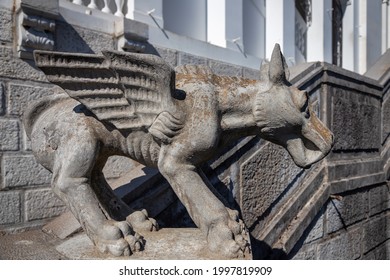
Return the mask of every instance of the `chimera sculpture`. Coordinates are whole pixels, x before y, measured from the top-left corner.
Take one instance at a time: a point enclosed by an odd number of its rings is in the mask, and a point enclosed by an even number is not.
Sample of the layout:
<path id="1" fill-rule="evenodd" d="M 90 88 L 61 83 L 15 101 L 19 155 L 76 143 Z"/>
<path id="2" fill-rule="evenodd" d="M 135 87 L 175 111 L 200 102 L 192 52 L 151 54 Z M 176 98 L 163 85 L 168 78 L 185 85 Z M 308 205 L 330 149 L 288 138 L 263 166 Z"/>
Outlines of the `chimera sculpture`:
<path id="1" fill-rule="evenodd" d="M 32 149 L 38 161 L 53 173 L 52 186 L 54 191 L 65 203 L 79 221 L 89 237 L 100 250 L 117 256 L 126 255 L 143 248 L 144 241 L 137 231 L 158 229 L 156 222 L 141 211 L 133 211 L 116 198 L 103 176 L 102 169 L 109 156 L 116 155 L 126 156 L 145 165 L 157 167 L 170 184 L 196 224 L 204 234 L 210 249 L 225 258 L 239 257 L 249 246 L 244 224 L 238 217 L 237 211 L 226 208 L 210 188 L 210 184 L 198 167 L 229 143 L 245 136 L 256 135 L 286 148 L 297 166 L 307 167 L 325 157 L 332 147 L 333 135 L 312 112 L 306 93 L 291 86 L 286 79 L 287 67 L 278 45 L 275 45 L 270 63 L 262 67 L 260 81 L 214 75 L 209 68 L 202 66 L 180 66 L 175 71 L 159 57 L 153 55 L 107 51 L 100 55 L 59 53 L 39 51 L 35 53 L 36 65 L 44 71 L 48 80 L 64 89 L 67 94 L 54 95 L 40 100 L 28 108 L 24 116 L 24 125 L 32 143 Z"/>

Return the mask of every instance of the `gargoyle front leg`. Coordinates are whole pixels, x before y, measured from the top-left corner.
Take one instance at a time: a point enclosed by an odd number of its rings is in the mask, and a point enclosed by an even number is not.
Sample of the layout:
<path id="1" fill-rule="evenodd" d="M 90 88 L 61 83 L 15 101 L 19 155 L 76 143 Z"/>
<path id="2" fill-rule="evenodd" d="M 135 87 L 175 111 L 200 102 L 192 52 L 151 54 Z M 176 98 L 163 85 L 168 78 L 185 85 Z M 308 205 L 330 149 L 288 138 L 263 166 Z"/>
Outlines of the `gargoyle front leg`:
<path id="1" fill-rule="evenodd" d="M 180 145 L 164 146 L 159 161 L 159 169 L 162 174 L 170 184 L 182 203 L 183 203 L 193 220 L 207 238 L 208 245 L 210 250 L 219 254 L 226 258 L 236 258 L 241 256 L 244 252 L 248 250 L 249 243 L 246 239 L 247 236 L 243 224 L 230 213 L 219 199 L 212 192 L 199 174 L 196 167 L 186 160 L 180 153 Z"/>

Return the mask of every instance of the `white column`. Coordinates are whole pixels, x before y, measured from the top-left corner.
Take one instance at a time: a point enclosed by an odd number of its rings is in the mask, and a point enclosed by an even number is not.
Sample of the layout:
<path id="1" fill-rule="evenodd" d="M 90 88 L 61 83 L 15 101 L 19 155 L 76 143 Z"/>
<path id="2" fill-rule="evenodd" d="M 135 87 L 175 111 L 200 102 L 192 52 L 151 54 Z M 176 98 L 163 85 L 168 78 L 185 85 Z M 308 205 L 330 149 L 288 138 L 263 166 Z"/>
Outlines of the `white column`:
<path id="1" fill-rule="evenodd" d="M 295 0 L 273 0 L 271 1 L 267 1 L 266 6 L 266 57 L 270 59 L 275 43 L 279 43 L 286 59 L 289 64 L 295 63 Z"/>
<path id="2" fill-rule="evenodd" d="M 371 0 L 367 2 L 367 61 L 367 70 L 375 64 L 375 63 L 380 57 L 382 53 L 382 0 Z"/>
<path id="3" fill-rule="evenodd" d="M 223 47 L 226 47 L 226 40 L 225 36 L 226 32 L 226 9 L 225 0 L 213 0 L 211 1 L 207 1 L 207 40 L 209 43 Z"/>
<path id="4" fill-rule="evenodd" d="M 390 48 L 390 5 L 387 5 L 387 48 Z"/>
<path id="5" fill-rule="evenodd" d="M 347 6 L 343 19 L 343 30 L 342 49 L 343 47 L 342 54 L 342 67 L 346 69 L 351 71 L 355 71 L 354 56 L 355 58 L 355 51 L 357 51 L 355 48 L 355 33 L 357 29 L 354 17 L 355 2 L 351 0 L 351 5 Z"/>
<path id="6" fill-rule="evenodd" d="M 386 36 L 387 40 L 387 44 L 386 49 L 390 48 L 390 5 L 387 5 L 386 10 L 387 11 L 386 14 L 386 20 L 385 20 L 387 27 L 386 26 L 387 34 Z"/>
<path id="7" fill-rule="evenodd" d="M 243 49 L 243 0 L 226 0 L 226 46 L 231 49 L 236 50 L 241 47 L 240 51 L 244 50 Z"/>
<path id="8" fill-rule="evenodd" d="M 355 66 L 356 64 L 355 71 L 361 74 L 365 73 L 367 66 L 367 0 L 356 0 L 356 9 L 357 27 L 358 25 L 357 34 L 357 44 L 356 42 L 357 50 L 357 55 L 355 55 Z"/>
<path id="9" fill-rule="evenodd" d="M 332 61 L 332 9 L 332 0 L 324 0 L 324 39 L 324 57 L 323 61 L 331 63 Z M 322 1 L 320 0 L 315 0 L 318 1 Z"/>
<path id="10" fill-rule="evenodd" d="M 204 41 L 206 41 L 207 37 L 207 0 L 195 0 L 197 1 L 189 0 L 163 0 L 164 7 L 163 5 L 164 28 L 180 35 L 189 37 Z"/>
<path id="11" fill-rule="evenodd" d="M 245 53 L 253 55 L 257 57 L 263 58 L 265 57 L 266 25 L 266 8 L 264 0 L 252 0 L 250 1 L 243 1 L 243 44 Z"/>
<path id="12" fill-rule="evenodd" d="M 307 35 L 307 61 L 319 61 L 332 62 L 332 19 L 331 21 L 332 13 L 332 0 L 312 0 L 312 20 L 311 24 L 308 28 Z"/>
<path id="13" fill-rule="evenodd" d="M 125 17 L 135 20 L 151 25 L 158 25 L 159 29 L 163 27 L 163 0 L 150 0 L 146 1 L 142 0 L 127 0 L 127 9 L 128 11 Z"/>
<path id="14" fill-rule="evenodd" d="M 388 27 L 389 21 L 388 14 L 388 10 L 389 4 L 388 6 L 387 2 L 383 2 L 382 5 L 382 53 L 384 53 L 387 49 L 389 45 L 388 44 L 388 31 L 389 33 Z"/>

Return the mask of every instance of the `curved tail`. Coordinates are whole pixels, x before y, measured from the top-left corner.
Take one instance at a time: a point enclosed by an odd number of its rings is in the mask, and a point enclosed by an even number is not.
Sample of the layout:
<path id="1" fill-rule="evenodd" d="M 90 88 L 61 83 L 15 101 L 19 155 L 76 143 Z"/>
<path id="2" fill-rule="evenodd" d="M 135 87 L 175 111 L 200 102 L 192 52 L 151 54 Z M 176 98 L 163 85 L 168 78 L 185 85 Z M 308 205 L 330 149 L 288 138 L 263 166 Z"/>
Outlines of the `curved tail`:
<path id="1" fill-rule="evenodd" d="M 22 121 L 28 138 L 31 138 L 31 134 L 33 129 L 34 124 L 35 124 L 37 119 L 41 116 L 42 113 L 51 107 L 55 104 L 65 99 L 69 99 L 69 97 L 65 94 L 54 94 L 47 97 L 44 97 L 34 102 L 27 107 L 23 115 Z"/>

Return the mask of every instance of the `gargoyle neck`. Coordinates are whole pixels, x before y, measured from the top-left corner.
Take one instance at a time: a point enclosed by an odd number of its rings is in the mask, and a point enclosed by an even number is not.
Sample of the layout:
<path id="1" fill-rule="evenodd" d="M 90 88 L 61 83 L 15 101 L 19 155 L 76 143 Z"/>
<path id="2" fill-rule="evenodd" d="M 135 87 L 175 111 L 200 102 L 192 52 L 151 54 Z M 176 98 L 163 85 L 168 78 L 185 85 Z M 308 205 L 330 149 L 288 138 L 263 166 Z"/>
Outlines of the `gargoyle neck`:
<path id="1" fill-rule="evenodd" d="M 259 82 L 249 88 L 248 88 L 239 94 L 233 94 L 229 96 L 230 104 L 223 110 L 221 122 L 221 127 L 223 131 L 237 133 L 246 136 L 256 134 L 258 134 L 259 124 L 263 123 L 262 120 L 266 119 L 264 115 L 264 99 L 268 93 L 264 91 L 267 86 L 263 82 Z"/>

